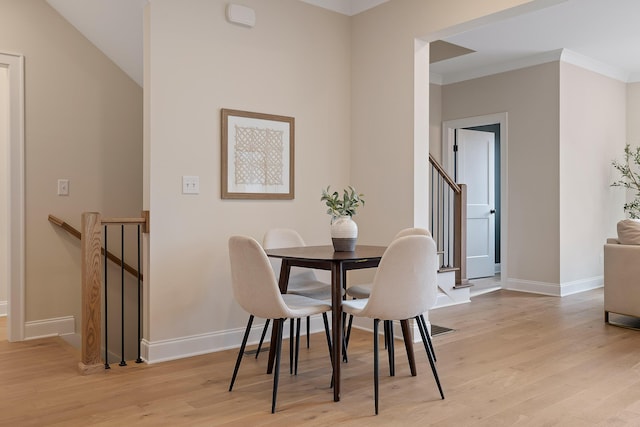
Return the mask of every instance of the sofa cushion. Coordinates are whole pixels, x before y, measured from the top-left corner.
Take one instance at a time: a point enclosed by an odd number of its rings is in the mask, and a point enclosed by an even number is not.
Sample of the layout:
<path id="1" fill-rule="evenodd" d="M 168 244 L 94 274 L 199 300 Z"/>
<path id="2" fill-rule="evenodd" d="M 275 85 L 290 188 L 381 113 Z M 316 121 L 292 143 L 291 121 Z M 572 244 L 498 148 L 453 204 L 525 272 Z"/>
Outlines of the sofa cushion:
<path id="1" fill-rule="evenodd" d="M 617 227 L 618 239 L 620 244 L 633 245 L 640 245 L 640 220 L 626 219 L 618 222 Z"/>

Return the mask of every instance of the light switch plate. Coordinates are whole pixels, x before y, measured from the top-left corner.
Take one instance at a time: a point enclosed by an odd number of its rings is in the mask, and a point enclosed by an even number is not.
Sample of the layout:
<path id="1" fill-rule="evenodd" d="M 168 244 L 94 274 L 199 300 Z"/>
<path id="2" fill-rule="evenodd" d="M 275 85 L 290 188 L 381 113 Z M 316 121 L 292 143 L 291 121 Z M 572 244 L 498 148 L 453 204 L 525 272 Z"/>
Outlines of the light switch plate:
<path id="1" fill-rule="evenodd" d="M 182 176 L 182 194 L 199 194 L 199 176 Z"/>
<path id="2" fill-rule="evenodd" d="M 69 180 L 67 179 L 58 179 L 57 184 L 57 194 L 60 196 L 68 196 L 69 194 Z"/>

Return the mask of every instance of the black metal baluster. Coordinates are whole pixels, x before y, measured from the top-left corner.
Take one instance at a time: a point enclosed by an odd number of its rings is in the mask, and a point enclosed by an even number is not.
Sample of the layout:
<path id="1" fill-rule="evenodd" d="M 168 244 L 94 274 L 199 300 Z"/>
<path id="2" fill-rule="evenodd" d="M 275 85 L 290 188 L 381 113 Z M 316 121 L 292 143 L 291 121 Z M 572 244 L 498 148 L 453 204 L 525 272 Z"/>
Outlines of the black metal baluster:
<path id="1" fill-rule="evenodd" d="M 450 251 L 450 231 L 451 227 L 450 206 L 450 193 L 451 191 L 449 186 L 447 183 L 446 190 L 446 247 L 445 252 L 447 259 L 447 268 L 451 267 L 450 266 L 450 261 L 449 257 Z"/>
<path id="2" fill-rule="evenodd" d="M 455 250 L 456 246 L 455 233 L 455 227 L 456 219 L 455 208 L 456 192 L 452 187 L 451 192 L 451 207 L 450 207 L 452 222 L 450 233 L 451 237 L 451 246 L 450 263 L 452 268 L 456 267 L 455 262 Z"/>
<path id="3" fill-rule="evenodd" d="M 118 366 L 127 366 L 125 359 L 124 349 L 125 343 L 125 328 L 124 297 L 124 271 L 125 273 L 124 264 L 124 225 L 121 225 L 121 360 Z"/>
<path id="4" fill-rule="evenodd" d="M 137 274 L 138 304 L 137 303 L 138 317 L 138 334 L 137 345 L 138 355 L 135 363 L 142 363 L 141 354 L 141 237 L 140 226 L 138 223 L 137 228 Z"/>
<path id="5" fill-rule="evenodd" d="M 105 369 L 110 369 L 108 354 L 108 297 L 107 286 L 108 282 L 107 278 L 108 274 L 108 260 L 107 253 L 108 249 L 107 238 L 107 227 L 105 224 L 104 229 L 104 245 L 105 249 L 104 254 L 105 255 L 104 260 L 104 302 L 105 312 L 104 316 L 105 320 Z"/>
<path id="6" fill-rule="evenodd" d="M 435 234 L 434 223 L 434 191 L 435 187 L 434 182 L 434 177 L 435 167 L 431 164 L 430 163 L 431 169 L 431 189 L 430 193 L 431 197 L 430 199 L 431 207 L 431 229 L 432 235 Z"/>
<path id="7" fill-rule="evenodd" d="M 440 244 L 440 250 L 444 251 L 445 247 L 445 222 L 444 218 L 445 212 L 445 183 L 443 175 L 439 175 L 439 188 L 440 186 L 439 202 L 441 205 L 441 220 L 439 224 Z M 444 260 L 444 256 L 443 258 L 441 268 L 445 268 Z"/>
<path id="8" fill-rule="evenodd" d="M 436 198 L 437 204 L 437 234 L 436 241 L 438 249 L 439 250 L 441 246 L 440 245 L 441 223 L 440 219 L 441 201 L 441 194 L 442 178 L 439 174 L 438 176 L 437 191 L 437 200 Z"/>

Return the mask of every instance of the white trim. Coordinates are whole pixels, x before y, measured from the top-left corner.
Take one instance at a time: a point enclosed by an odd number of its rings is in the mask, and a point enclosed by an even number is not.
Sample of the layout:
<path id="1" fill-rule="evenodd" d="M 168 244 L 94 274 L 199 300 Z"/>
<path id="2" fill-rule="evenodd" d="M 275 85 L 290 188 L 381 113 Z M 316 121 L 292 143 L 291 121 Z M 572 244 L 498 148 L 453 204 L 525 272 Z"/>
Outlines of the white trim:
<path id="1" fill-rule="evenodd" d="M 448 173 L 453 170 L 453 158 L 449 153 L 453 153 L 454 133 L 455 129 L 485 125 L 498 123 L 500 127 L 500 187 L 501 209 L 500 214 L 501 218 L 500 225 L 500 229 L 501 277 L 508 277 L 508 220 L 509 216 L 508 207 L 508 141 L 509 137 L 508 132 L 508 113 L 504 112 L 480 116 L 471 117 L 453 120 L 444 121 L 442 127 L 442 166 Z"/>
<path id="2" fill-rule="evenodd" d="M 7 309 L 8 305 L 7 301 L 0 301 L 0 317 L 6 317 L 7 315 Z"/>
<path id="3" fill-rule="evenodd" d="M 558 49 L 512 60 L 507 62 L 497 63 L 458 72 L 449 73 L 445 75 L 434 73 L 430 73 L 430 83 L 441 85 L 446 85 L 521 69 L 552 62 L 563 62 L 575 65 L 579 67 L 614 79 L 626 83 L 631 81 L 631 74 L 629 73 L 568 49 Z"/>
<path id="4" fill-rule="evenodd" d="M 595 276 L 595 277 L 562 283 L 553 283 L 532 281 L 509 278 L 506 282 L 503 282 L 503 289 L 553 296 L 562 297 L 603 287 L 603 276 Z"/>
<path id="5" fill-rule="evenodd" d="M 429 176 L 429 164 L 427 160 L 429 156 L 429 121 L 423 119 L 429 116 L 429 81 L 424 77 L 429 75 L 429 44 L 416 38 L 414 44 L 414 106 L 413 110 L 414 116 L 413 122 L 414 126 L 413 155 L 413 226 L 427 228 L 429 223 L 429 192 L 430 187 Z"/>
<path id="6" fill-rule="evenodd" d="M 48 337 L 75 334 L 75 320 L 73 316 L 62 317 L 25 322 L 25 339 L 28 340 Z"/>
<path id="7" fill-rule="evenodd" d="M 240 347 L 245 329 L 243 327 L 228 330 L 164 340 L 152 341 L 145 339 L 141 340 L 141 357 L 147 364 L 152 364 L 231 349 Z M 254 345 L 258 343 L 264 324 L 264 320 L 257 324 L 254 320 L 247 345 Z M 311 333 L 322 332 L 324 335 L 324 325 L 320 315 L 311 316 Z M 305 320 L 301 321 L 301 337 L 306 333 Z M 268 346 L 269 332 L 265 339 L 264 346 Z M 284 335 L 288 337 L 286 324 Z"/>
<path id="8" fill-rule="evenodd" d="M 20 55 L 6 54 L 0 53 L 0 65 L 7 67 L 8 71 L 10 104 L 9 109 L 9 185 L 9 202 L 8 230 L 1 230 L 9 236 L 10 243 L 7 273 L 9 277 L 7 316 L 7 335 L 9 341 L 22 341 L 25 336 L 24 284 L 25 274 L 25 219 L 24 196 L 25 192 L 24 173 L 24 57 Z"/>
<path id="9" fill-rule="evenodd" d="M 630 82 L 631 73 L 630 73 L 581 54 L 572 51 L 567 49 L 562 49 L 561 56 L 561 61 L 572 64 L 584 69 L 589 70 L 613 79 L 626 83 Z"/>
<path id="10" fill-rule="evenodd" d="M 353 16 L 386 2 L 390 0 L 349 0 L 351 1 L 343 0 L 300 0 L 303 2 L 337 12 L 347 16 Z"/>

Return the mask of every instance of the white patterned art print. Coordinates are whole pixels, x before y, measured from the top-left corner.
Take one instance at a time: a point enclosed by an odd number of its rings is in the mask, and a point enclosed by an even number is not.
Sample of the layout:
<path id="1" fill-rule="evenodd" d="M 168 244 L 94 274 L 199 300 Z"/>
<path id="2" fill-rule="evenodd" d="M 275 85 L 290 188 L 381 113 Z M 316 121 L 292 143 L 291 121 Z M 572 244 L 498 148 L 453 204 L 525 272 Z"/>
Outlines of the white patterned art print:
<path id="1" fill-rule="evenodd" d="M 222 199 L 294 199 L 294 118 L 290 117 L 226 109 L 222 109 Z"/>

